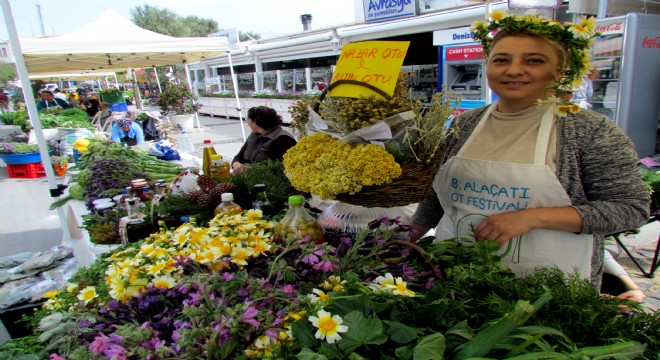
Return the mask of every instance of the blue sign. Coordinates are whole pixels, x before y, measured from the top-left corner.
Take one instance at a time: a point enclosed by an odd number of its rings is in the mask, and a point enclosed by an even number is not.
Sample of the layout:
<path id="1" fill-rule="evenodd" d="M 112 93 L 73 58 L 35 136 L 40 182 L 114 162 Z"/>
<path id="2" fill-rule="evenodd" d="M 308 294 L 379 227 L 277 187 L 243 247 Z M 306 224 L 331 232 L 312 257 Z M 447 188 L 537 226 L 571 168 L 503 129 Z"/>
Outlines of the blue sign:
<path id="1" fill-rule="evenodd" d="M 417 14 L 417 6 L 415 0 L 363 0 L 365 18 L 365 22 L 369 23 L 395 19 L 413 16 Z"/>

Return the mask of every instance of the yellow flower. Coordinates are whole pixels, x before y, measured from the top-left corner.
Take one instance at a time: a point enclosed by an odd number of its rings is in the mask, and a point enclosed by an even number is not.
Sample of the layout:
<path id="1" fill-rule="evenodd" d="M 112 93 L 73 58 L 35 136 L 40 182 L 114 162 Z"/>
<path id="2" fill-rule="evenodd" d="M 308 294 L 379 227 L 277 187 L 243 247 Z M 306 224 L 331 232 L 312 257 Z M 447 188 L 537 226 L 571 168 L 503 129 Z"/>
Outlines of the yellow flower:
<path id="1" fill-rule="evenodd" d="M 587 38 L 591 36 L 592 35 L 592 31 L 586 28 L 581 24 L 573 24 L 569 26 L 568 30 L 572 33 L 573 33 L 575 37 L 580 38 Z M 566 25 L 570 24 L 569 22 L 568 24 L 564 24 Z"/>
<path id="2" fill-rule="evenodd" d="M 318 289 L 314 289 L 312 290 L 313 294 L 308 294 L 307 297 L 310 303 L 314 304 L 318 302 L 319 301 L 326 301 L 331 299 L 330 295 Z"/>
<path id="3" fill-rule="evenodd" d="M 160 273 L 167 265 L 165 261 L 159 261 L 154 264 L 155 265 L 149 265 L 145 267 L 147 271 L 150 275 L 154 276 Z"/>
<path id="4" fill-rule="evenodd" d="M 247 260 L 254 252 L 254 251 L 248 248 L 238 247 L 234 247 L 230 256 L 232 257 L 231 262 L 235 263 L 235 264 L 243 266 L 247 265 Z"/>
<path id="5" fill-rule="evenodd" d="M 151 283 L 153 287 L 161 289 L 167 289 L 171 288 L 176 284 L 175 279 L 169 276 L 160 276 L 154 278 Z"/>
<path id="6" fill-rule="evenodd" d="M 253 220 L 261 219 L 263 215 L 263 214 L 262 210 L 256 209 L 250 209 L 245 212 L 245 215 L 248 220 L 248 221 Z"/>
<path id="7" fill-rule="evenodd" d="M 394 285 L 395 283 L 394 277 L 393 277 L 391 273 L 386 273 L 385 276 L 379 276 L 374 280 L 374 284 L 369 285 L 370 288 L 375 291 L 385 291 L 388 289 L 388 285 Z"/>
<path id="8" fill-rule="evenodd" d="M 493 21 L 498 22 L 504 18 L 508 15 L 506 11 L 502 10 L 496 10 L 492 12 L 491 11 L 490 17 Z"/>
<path id="9" fill-rule="evenodd" d="M 339 333 L 348 332 L 348 327 L 344 325 L 340 325 L 343 323 L 343 319 L 337 315 L 332 315 L 320 308 L 317 313 L 318 317 L 311 316 L 307 319 L 318 329 L 315 335 L 316 338 L 321 340 L 325 339 L 328 343 L 332 344 L 341 339 Z"/>
<path id="10" fill-rule="evenodd" d="M 398 295 L 410 297 L 414 297 L 415 293 L 407 288 L 407 285 L 400 276 L 395 279 L 395 284 L 393 285 L 390 284 L 386 287 L 389 289 L 396 295 Z"/>
<path id="11" fill-rule="evenodd" d="M 78 288 L 78 284 L 76 284 L 68 283 L 66 287 L 66 291 L 70 293 L 71 293 L 77 289 Z"/>
<path id="12" fill-rule="evenodd" d="M 50 299 L 53 298 L 59 294 L 59 291 L 52 291 L 45 293 L 42 297 L 42 298 L 46 299 Z"/>
<path id="13" fill-rule="evenodd" d="M 77 297 L 80 300 L 87 304 L 92 300 L 98 296 L 96 292 L 96 291 L 95 287 L 91 286 L 89 286 L 81 290 Z"/>
<path id="14" fill-rule="evenodd" d="M 593 32 L 595 28 L 596 24 L 596 17 L 592 17 L 582 16 L 581 24 L 583 28 L 590 32 Z"/>
<path id="15" fill-rule="evenodd" d="M 476 31 L 477 30 L 483 29 L 487 27 L 488 23 L 483 21 L 474 21 L 471 27 L 471 29 Z"/>
<path id="16" fill-rule="evenodd" d="M 263 358 L 270 358 L 273 354 L 273 352 L 277 346 L 277 342 L 265 335 L 262 335 L 257 338 L 244 352 L 246 356 L 250 357 Z"/>
<path id="17" fill-rule="evenodd" d="M 567 103 L 569 104 L 564 104 L 557 106 L 556 113 L 556 115 L 561 117 L 565 117 L 570 113 L 577 113 L 581 110 L 580 109 L 579 105 L 572 103 Z"/>

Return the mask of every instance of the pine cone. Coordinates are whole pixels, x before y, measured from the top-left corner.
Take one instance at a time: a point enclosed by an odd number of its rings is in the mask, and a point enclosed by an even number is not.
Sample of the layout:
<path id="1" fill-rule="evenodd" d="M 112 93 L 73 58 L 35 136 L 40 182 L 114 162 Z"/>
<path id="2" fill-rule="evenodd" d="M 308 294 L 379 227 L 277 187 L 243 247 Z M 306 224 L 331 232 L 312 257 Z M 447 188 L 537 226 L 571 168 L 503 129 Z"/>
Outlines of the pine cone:
<path id="1" fill-rule="evenodd" d="M 212 207 L 210 206 L 215 205 L 210 195 L 206 194 L 203 194 L 199 196 L 197 203 L 200 207 L 205 208 Z"/>
<path id="2" fill-rule="evenodd" d="M 197 204 L 199 203 L 200 199 L 203 196 L 207 194 L 204 191 L 200 190 L 194 190 L 196 191 L 192 191 L 186 194 L 186 198 L 190 201 Z"/>
<path id="3" fill-rule="evenodd" d="M 197 179 L 197 183 L 204 192 L 208 192 L 217 185 L 215 181 L 211 176 L 207 175 L 200 175 Z"/>

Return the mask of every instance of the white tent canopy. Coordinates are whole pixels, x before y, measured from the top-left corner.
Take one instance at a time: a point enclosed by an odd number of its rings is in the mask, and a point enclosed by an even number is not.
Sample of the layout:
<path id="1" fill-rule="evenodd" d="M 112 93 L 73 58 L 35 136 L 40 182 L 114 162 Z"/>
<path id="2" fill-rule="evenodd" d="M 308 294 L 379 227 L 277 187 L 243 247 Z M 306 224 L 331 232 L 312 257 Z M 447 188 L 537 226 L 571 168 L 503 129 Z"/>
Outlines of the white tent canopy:
<path id="1" fill-rule="evenodd" d="M 89 72 L 82 72 L 60 73 L 46 73 L 30 74 L 28 79 L 35 79 L 52 80 L 50 79 L 58 80 L 81 79 L 95 79 L 100 77 L 111 76 L 115 76 L 116 72 L 100 71 L 97 72 L 91 71 Z"/>
<path id="2" fill-rule="evenodd" d="M 202 60 L 225 53 L 229 50 L 227 39 L 223 37 L 198 37 L 176 38 L 156 33 L 139 27 L 113 11 L 108 10 L 98 19 L 75 32 L 64 35 L 41 38 L 22 38 L 20 42 L 29 74 L 93 70 L 91 71 L 134 68 L 149 68 L 156 66 L 183 64 Z"/>

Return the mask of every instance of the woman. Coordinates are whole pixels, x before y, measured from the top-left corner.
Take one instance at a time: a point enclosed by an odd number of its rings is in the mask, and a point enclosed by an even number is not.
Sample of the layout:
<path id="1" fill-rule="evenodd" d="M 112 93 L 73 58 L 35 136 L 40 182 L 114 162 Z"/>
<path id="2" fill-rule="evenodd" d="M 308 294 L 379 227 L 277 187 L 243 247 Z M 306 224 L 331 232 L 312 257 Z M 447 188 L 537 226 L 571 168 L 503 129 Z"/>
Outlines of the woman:
<path id="1" fill-rule="evenodd" d="M 138 123 L 134 122 L 129 118 L 123 118 L 116 121 L 113 125 L 111 131 L 111 138 L 114 142 L 118 142 L 130 146 L 138 145 L 144 143 L 144 135 L 143 131 L 141 127 Z"/>
<path id="2" fill-rule="evenodd" d="M 245 143 L 232 161 L 232 167 L 234 171 L 242 171 L 246 165 L 257 162 L 263 161 L 268 159 L 281 160 L 288 149 L 295 145 L 296 141 L 292 135 L 282 128 L 282 119 L 273 108 L 262 106 L 250 108 L 247 113 L 247 123 L 252 132 Z"/>
<path id="3" fill-rule="evenodd" d="M 87 105 L 86 111 L 89 117 L 92 118 L 96 115 L 96 113 L 100 111 L 100 101 L 96 99 L 90 99 L 88 102 L 88 107 Z"/>
<path id="4" fill-rule="evenodd" d="M 649 213 L 649 199 L 637 167 L 638 158 L 631 142 L 610 119 L 566 101 L 576 79 L 583 77 L 590 67 L 587 58 L 594 22 L 585 18 L 580 25 L 562 24 L 533 16 L 519 17 L 496 12 L 490 24 L 477 23 L 474 38 L 481 40 L 487 57 L 487 77 L 489 85 L 499 98 L 495 104 L 463 113 L 454 123 L 457 131 L 449 140 L 444 161 L 425 200 L 421 202 L 414 217 L 414 227 L 419 235 L 436 226 L 437 237 L 441 240 L 473 233 L 476 240 L 496 240 L 500 245 L 504 263 L 521 277 L 538 267 L 557 267 L 567 273 L 578 272 L 581 278 L 589 279 L 598 290 L 603 269 L 604 235 L 638 227 L 646 223 Z M 494 39 L 488 34 L 498 31 Z"/>

